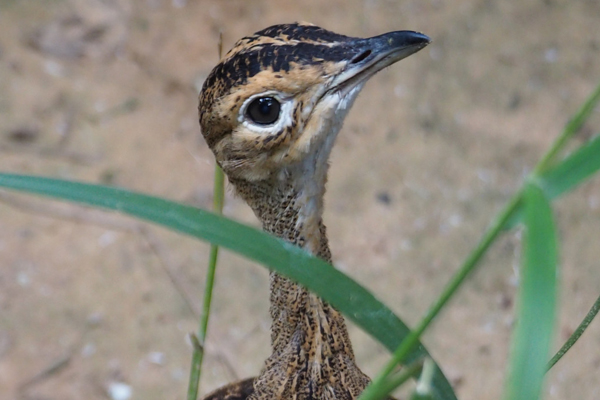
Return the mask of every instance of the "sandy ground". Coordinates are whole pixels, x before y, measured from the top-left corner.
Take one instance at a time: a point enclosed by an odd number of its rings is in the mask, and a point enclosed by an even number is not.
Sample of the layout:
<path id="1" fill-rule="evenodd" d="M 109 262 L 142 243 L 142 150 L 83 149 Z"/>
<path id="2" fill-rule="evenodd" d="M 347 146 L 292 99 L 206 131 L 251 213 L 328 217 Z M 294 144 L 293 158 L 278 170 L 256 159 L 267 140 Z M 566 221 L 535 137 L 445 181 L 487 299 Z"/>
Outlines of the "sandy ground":
<path id="1" fill-rule="evenodd" d="M 435 40 L 429 48 L 372 78 L 355 104 L 333 153 L 326 216 L 336 265 L 373 291 L 411 325 L 416 323 L 472 247 L 487 224 L 600 79 L 600 23 L 600 1 L 532 0 L 505 2 L 482 0 L 331 1 L 39 0 L 1 0 L 0 5 L 0 170 L 117 185 L 210 208 L 213 169 L 212 156 L 200 138 L 196 112 L 197 89 L 216 62 L 218 32 L 223 31 L 225 49 L 240 37 L 275 23 L 305 20 L 348 35 L 367 36 L 400 29 L 422 30 Z M 0 207 L 0 399 L 106 399 L 119 382 L 130 386 L 133 399 L 184 399 L 191 350 L 184 337 L 196 328 L 208 250 L 207 245 L 113 214 L 104 214 L 2 192 Z M 505 235 L 424 339 L 463 399 L 497 399 L 501 396 L 516 287 L 515 269 L 519 255 L 518 233 Z M 233 379 L 256 374 L 268 352 L 267 271 L 236 256 L 224 253 L 219 268 L 202 388 L 203 394 Z M 555 348 L 568 337 L 597 296 L 600 286 L 600 180 L 596 179 L 557 203 L 563 258 L 560 321 Z M 546 398 L 600 398 L 600 324 L 596 320 L 577 346 L 549 375 Z M 384 350 L 354 327 L 350 327 L 359 363 L 371 375 L 388 359 Z M 226 214 L 255 225 L 251 210 L 229 195 Z M 597 112 L 582 137 L 599 131 L 600 117 Z"/>

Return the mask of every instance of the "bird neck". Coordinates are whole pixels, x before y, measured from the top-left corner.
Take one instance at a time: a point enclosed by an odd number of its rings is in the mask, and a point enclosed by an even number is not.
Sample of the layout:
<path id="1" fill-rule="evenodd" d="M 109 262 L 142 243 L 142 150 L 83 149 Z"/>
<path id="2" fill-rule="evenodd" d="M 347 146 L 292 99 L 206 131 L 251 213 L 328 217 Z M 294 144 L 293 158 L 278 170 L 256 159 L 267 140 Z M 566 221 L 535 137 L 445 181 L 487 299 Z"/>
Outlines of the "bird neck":
<path id="1" fill-rule="evenodd" d="M 276 179 L 254 182 L 231 180 L 237 192 L 251 207 L 262 224 L 263 230 L 300 247 L 330 263 L 331 257 L 325 226 L 322 220 L 324 182 L 311 181 L 309 186 L 295 185 L 293 180 L 288 178 L 280 180 Z M 276 315 L 283 313 L 288 316 L 305 313 L 306 309 L 303 304 L 298 304 L 306 301 L 306 290 L 299 285 L 276 274 L 272 274 L 271 285 L 271 314 L 277 324 Z M 272 342 L 277 342 L 275 335 Z"/>
<path id="2" fill-rule="evenodd" d="M 270 315 L 272 319 L 271 340 L 273 354 L 268 358 L 265 368 L 255 384 L 259 399 L 279 399 L 290 398 L 285 395 L 290 388 L 289 381 L 302 382 L 311 385 L 314 394 L 323 390 L 343 389 L 330 387 L 328 382 L 352 382 L 352 388 L 345 387 L 346 393 L 359 394 L 369 381 L 356 366 L 353 352 L 344 320 L 340 313 L 315 295 L 296 283 L 272 271 L 270 278 Z M 326 172 L 318 179 L 311 179 L 304 182 L 298 182 L 288 176 L 261 182 L 232 181 L 238 193 L 246 200 L 262 223 L 264 230 L 278 237 L 304 248 L 313 254 L 329 262 L 331 258 L 325 227 L 322 221 L 323 198 Z"/>
<path id="3" fill-rule="evenodd" d="M 263 230 L 296 245 L 331 263 L 331 257 L 324 225 L 322 221 L 323 198 L 324 192 L 324 181 L 310 180 L 306 182 L 298 182 L 288 178 L 281 178 L 255 182 L 241 181 L 230 179 L 239 195 L 248 203 L 261 223 Z"/>

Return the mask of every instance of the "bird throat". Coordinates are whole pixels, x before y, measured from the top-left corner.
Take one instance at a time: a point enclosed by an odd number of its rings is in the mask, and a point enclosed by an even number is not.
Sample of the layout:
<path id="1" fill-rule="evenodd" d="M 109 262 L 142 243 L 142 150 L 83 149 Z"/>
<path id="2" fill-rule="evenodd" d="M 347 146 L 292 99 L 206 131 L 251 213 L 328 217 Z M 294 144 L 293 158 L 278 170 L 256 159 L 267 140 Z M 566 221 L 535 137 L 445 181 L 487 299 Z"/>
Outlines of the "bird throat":
<path id="1" fill-rule="evenodd" d="M 270 276 L 270 314 L 272 321 L 271 335 L 272 353 L 254 384 L 254 393 L 250 400 L 283 399 L 341 399 L 348 400 L 357 398 L 370 380 L 357 367 L 344 319 L 339 312 L 303 287 L 273 271 Z M 265 231 L 303 248 L 326 261 L 331 262 L 331 256 L 325 227 L 322 221 L 323 199 L 327 173 L 327 162 L 322 162 L 321 157 L 328 158 L 332 142 L 321 147 L 322 152 L 316 151 L 300 165 L 294 167 L 271 179 L 257 182 L 231 180 L 237 191 L 250 205 L 261 222 Z"/>

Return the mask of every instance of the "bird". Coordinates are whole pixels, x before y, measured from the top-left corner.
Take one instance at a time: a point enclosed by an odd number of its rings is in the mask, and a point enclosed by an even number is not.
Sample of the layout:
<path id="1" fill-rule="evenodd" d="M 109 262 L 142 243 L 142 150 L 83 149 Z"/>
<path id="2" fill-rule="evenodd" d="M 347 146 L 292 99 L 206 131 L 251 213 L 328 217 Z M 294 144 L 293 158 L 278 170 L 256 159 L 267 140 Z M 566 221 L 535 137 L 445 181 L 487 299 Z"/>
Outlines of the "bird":
<path id="1" fill-rule="evenodd" d="M 330 263 L 332 259 L 323 218 L 323 203 L 331 150 L 345 117 L 366 81 L 379 71 L 422 49 L 430 43 L 430 37 L 414 31 L 395 31 L 368 38 L 345 36 L 308 23 L 292 23 L 271 26 L 239 40 L 208 75 L 199 94 L 199 121 L 203 137 L 235 191 L 252 209 L 266 232 L 298 246 Z M 271 353 L 258 376 L 227 385 L 206 396 L 204 400 L 355 400 L 371 381 L 357 366 L 345 321 L 339 312 L 312 292 L 275 272 L 270 272 Z"/>

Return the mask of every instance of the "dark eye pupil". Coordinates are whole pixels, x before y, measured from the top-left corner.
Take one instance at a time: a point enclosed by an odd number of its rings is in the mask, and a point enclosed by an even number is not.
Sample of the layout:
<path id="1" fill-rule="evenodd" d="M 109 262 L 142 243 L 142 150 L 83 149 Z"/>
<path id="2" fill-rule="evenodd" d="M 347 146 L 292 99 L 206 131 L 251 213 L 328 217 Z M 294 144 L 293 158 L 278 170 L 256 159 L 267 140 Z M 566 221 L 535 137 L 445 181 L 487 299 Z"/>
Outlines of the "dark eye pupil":
<path id="1" fill-rule="evenodd" d="M 249 106 L 247 110 L 247 116 L 254 122 L 260 124 L 266 125 L 274 123 L 278 119 L 280 112 L 280 104 L 275 98 L 271 97 L 262 97 L 254 100 Z"/>

